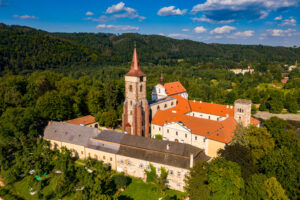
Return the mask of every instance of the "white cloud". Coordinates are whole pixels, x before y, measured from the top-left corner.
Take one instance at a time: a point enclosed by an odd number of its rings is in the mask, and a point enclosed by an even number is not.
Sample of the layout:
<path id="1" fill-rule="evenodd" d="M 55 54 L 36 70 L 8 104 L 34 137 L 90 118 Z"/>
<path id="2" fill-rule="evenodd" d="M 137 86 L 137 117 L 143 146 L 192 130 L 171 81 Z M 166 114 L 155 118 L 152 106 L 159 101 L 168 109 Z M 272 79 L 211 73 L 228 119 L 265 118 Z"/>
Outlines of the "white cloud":
<path id="1" fill-rule="evenodd" d="M 195 17 L 191 19 L 194 21 L 202 22 L 206 22 L 214 24 L 214 23 L 225 24 L 233 23 L 235 20 L 231 19 L 232 20 L 222 20 L 218 21 L 207 18 L 204 14 L 203 16 L 202 16 L 199 18 Z"/>
<path id="2" fill-rule="evenodd" d="M 187 11 L 187 9 L 180 10 L 179 8 L 175 9 L 175 6 L 171 6 L 167 7 L 164 7 L 160 9 L 157 13 L 159 16 L 163 16 L 178 15 L 184 15 Z"/>
<path id="3" fill-rule="evenodd" d="M 125 6 L 125 3 L 121 2 L 120 3 L 113 5 L 107 8 L 105 14 L 112 15 L 109 17 L 107 17 L 107 20 L 112 20 L 120 18 L 128 18 L 133 19 L 137 18 L 140 21 L 142 21 L 147 18 L 143 16 L 140 16 L 136 10 L 132 8 L 128 7 Z"/>
<path id="4" fill-rule="evenodd" d="M 12 16 L 15 18 L 17 18 L 22 20 L 31 19 L 39 19 L 39 18 L 35 16 L 25 15 L 20 16 L 15 14 L 15 15 Z"/>
<path id="5" fill-rule="evenodd" d="M 221 26 L 223 27 L 218 27 L 211 31 L 210 30 L 210 34 L 222 34 L 229 33 L 236 29 L 235 27 L 231 26 Z"/>
<path id="6" fill-rule="evenodd" d="M 249 30 L 242 32 L 237 32 L 233 35 L 235 36 L 240 37 L 249 37 L 253 36 L 254 32 L 255 31 Z"/>
<path id="7" fill-rule="evenodd" d="M 95 14 L 92 12 L 88 11 L 84 14 L 88 16 L 93 16 Z"/>
<path id="8" fill-rule="evenodd" d="M 293 34 L 297 31 L 294 29 L 289 29 L 285 30 L 281 29 L 271 29 L 267 30 L 267 32 L 270 36 L 277 37 L 290 36 L 288 37 L 295 35 Z"/>
<path id="9" fill-rule="evenodd" d="M 261 19 L 266 18 L 271 11 L 277 11 L 275 10 L 296 6 L 298 5 L 299 0 L 204 0 L 206 2 L 195 5 L 192 9 L 192 13 L 202 12 L 207 18 L 218 21 L 225 20 L 229 20 L 250 19 L 250 20 L 257 19 Z"/>
<path id="10" fill-rule="evenodd" d="M 195 33 L 203 33 L 207 31 L 207 29 L 202 26 L 197 26 L 199 27 L 195 27 L 194 30 Z"/>
<path id="11" fill-rule="evenodd" d="M 99 29 L 104 29 L 116 31 L 138 31 L 139 29 L 139 27 L 130 26 L 126 25 L 113 25 L 99 24 L 101 25 L 97 25 L 96 28 Z"/>
<path id="12" fill-rule="evenodd" d="M 215 37 L 216 39 L 220 39 L 224 37 L 221 35 L 216 35 Z"/>
<path id="13" fill-rule="evenodd" d="M 157 34 L 159 35 L 162 36 L 166 36 L 162 33 Z"/>
<path id="14" fill-rule="evenodd" d="M 188 29 L 183 29 L 180 31 L 187 32 L 191 30 Z"/>
<path id="15" fill-rule="evenodd" d="M 91 20 L 91 21 L 104 23 L 110 20 L 109 19 L 107 16 L 103 15 L 98 18 L 88 17 L 87 16 L 86 20 Z"/>
<path id="16" fill-rule="evenodd" d="M 274 20 L 282 20 L 282 16 L 281 15 L 279 16 L 274 18 Z"/>
<path id="17" fill-rule="evenodd" d="M 170 37 L 180 39 L 186 39 L 190 38 L 190 36 L 185 34 L 175 33 L 171 33 L 173 34 L 169 34 L 168 37 Z"/>
<path id="18" fill-rule="evenodd" d="M 289 19 L 282 20 L 282 23 L 278 25 L 283 26 L 296 26 L 296 21 L 293 17 L 289 17 L 291 18 Z"/>

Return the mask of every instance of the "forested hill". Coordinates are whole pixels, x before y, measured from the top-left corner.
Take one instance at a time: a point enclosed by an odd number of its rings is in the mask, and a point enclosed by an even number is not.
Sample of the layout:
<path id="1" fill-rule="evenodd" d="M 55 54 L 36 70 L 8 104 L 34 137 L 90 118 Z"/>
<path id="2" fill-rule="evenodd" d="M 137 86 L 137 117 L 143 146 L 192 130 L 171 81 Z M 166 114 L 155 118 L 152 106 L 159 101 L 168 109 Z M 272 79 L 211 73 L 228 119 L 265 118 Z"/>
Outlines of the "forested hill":
<path id="1" fill-rule="evenodd" d="M 12 71 L 16 73 L 23 70 L 38 70 L 61 67 L 65 67 L 79 63 L 85 63 L 90 65 L 109 64 L 113 65 L 126 63 L 130 61 L 132 54 L 133 45 L 135 40 L 137 45 L 141 62 L 171 65 L 176 64 L 178 61 L 190 64 L 207 63 L 222 67 L 232 67 L 249 65 L 259 63 L 285 63 L 290 64 L 300 59 L 300 48 L 275 47 L 256 45 L 240 45 L 208 44 L 187 40 L 178 40 L 162 36 L 154 35 L 144 35 L 129 33 L 120 35 L 100 33 L 51 33 L 44 31 L 22 26 L 10 26 L 0 23 L 0 71 Z"/>

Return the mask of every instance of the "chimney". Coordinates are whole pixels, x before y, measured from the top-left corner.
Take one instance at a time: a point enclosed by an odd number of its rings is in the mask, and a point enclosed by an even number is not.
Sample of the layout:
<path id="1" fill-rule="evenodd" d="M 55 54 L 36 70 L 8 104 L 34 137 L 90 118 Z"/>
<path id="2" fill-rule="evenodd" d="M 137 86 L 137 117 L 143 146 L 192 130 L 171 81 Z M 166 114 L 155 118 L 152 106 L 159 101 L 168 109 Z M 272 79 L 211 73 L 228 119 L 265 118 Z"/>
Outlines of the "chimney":
<path id="1" fill-rule="evenodd" d="M 192 168 L 194 164 L 193 162 L 194 162 L 193 154 L 190 154 L 190 168 Z"/>
<path id="2" fill-rule="evenodd" d="M 230 106 L 230 109 L 233 109 L 233 106 Z"/>
<path id="3" fill-rule="evenodd" d="M 192 101 L 195 103 L 195 100 Z"/>

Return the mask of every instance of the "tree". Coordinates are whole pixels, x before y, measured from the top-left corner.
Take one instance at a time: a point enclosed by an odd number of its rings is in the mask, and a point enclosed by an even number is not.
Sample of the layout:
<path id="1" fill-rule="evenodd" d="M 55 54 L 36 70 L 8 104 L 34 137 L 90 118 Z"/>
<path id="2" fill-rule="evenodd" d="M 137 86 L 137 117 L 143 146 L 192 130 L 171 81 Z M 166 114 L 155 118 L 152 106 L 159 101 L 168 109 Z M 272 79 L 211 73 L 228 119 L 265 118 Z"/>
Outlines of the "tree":
<path id="1" fill-rule="evenodd" d="M 65 120 L 71 118 L 72 114 L 72 106 L 68 98 L 58 93 L 58 92 L 54 90 L 52 91 L 47 92 L 37 100 L 36 106 L 35 108 L 37 113 L 39 113 L 42 118 L 48 120 L 60 120 L 58 121 Z"/>
<path id="2" fill-rule="evenodd" d="M 252 199 L 258 200 L 262 200 L 267 199 L 267 193 L 265 185 L 265 180 L 266 182 L 267 178 L 264 174 L 254 174 L 246 181 L 245 186 L 245 199 L 248 200 L 254 200 Z"/>
<path id="3" fill-rule="evenodd" d="M 98 113 L 96 117 L 96 119 L 100 125 L 108 127 L 116 127 L 118 124 L 118 119 L 117 112 L 114 110 L 109 110 L 109 111 L 101 113 Z"/>
<path id="4" fill-rule="evenodd" d="M 117 189 L 121 189 L 122 188 L 124 189 L 129 183 L 129 178 L 127 177 L 123 174 L 117 174 L 119 175 L 115 175 L 113 178 L 115 184 Z"/>
<path id="5" fill-rule="evenodd" d="M 160 176 L 158 178 L 158 185 L 162 192 L 163 192 L 168 188 L 167 183 L 167 178 L 169 173 L 168 169 L 167 171 L 164 167 L 161 167 L 160 170 Z"/>
<path id="6" fill-rule="evenodd" d="M 157 183 L 157 176 L 156 169 L 150 162 L 149 168 L 150 166 L 150 170 L 148 171 L 149 170 L 144 170 L 147 176 L 146 181 L 148 182 Z"/>
<path id="7" fill-rule="evenodd" d="M 257 168 L 254 162 L 254 160 L 251 152 L 248 148 L 248 147 L 240 145 L 241 144 L 230 144 L 225 146 L 225 149 L 223 149 L 219 150 L 218 154 L 223 158 L 230 161 L 238 163 L 241 168 L 242 176 L 245 181 L 250 176 L 257 171 Z"/>
<path id="8" fill-rule="evenodd" d="M 277 181 L 275 177 L 270 177 L 272 178 L 267 179 L 264 183 L 266 190 L 268 198 L 268 199 L 273 200 L 288 200 L 289 198 L 285 195 L 285 191 L 284 190 L 281 186 L 279 182 Z"/>
<path id="9" fill-rule="evenodd" d="M 208 163 L 204 162 L 196 162 L 194 166 L 190 170 L 189 175 L 186 177 L 185 182 L 186 183 L 185 190 L 190 196 L 191 199 L 196 200 L 205 200 L 210 199 L 210 188 L 208 182 Z"/>
<path id="10" fill-rule="evenodd" d="M 222 200 L 231 199 L 242 199 L 242 192 L 244 188 L 244 181 L 242 177 L 241 176 L 241 171 L 240 167 L 237 163 L 225 160 L 225 159 L 220 158 L 216 158 L 209 163 L 208 176 L 209 187 L 211 191 L 212 195 L 212 199 L 218 199 Z"/>
<path id="11" fill-rule="evenodd" d="M 291 152 L 285 147 L 280 148 L 282 149 L 277 149 L 269 153 L 266 157 L 261 160 L 260 169 L 263 172 L 269 177 L 276 177 L 286 191 L 288 196 L 293 199 L 296 199 L 300 194 L 300 184 L 299 179 L 300 181 L 300 173 L 299 162 L 300 164 L 299 156 L 295 157 L 292 152 Z"/>
<path id="12" fill-rule="evenodd" d="M 280 137 L 280 132 L 281 132 L 287 128 L 288 126 L 287 121 L 284 120 L 277 117 L 271 117 L 271 118 L 265 121 L 264 124 L 264 125 L 267 129 L 272 135 L 272 137 L 276 139 Z"/>
<path id="13" fill-rule="evenodd" d="M 291 93 L 287 93 L 285 97 L 285 106 L 288 111 L 288 112 L 293 113 L 297 113 L 299 108 L 296 95 L 295 95 Z"/>
<path id="14" fill-rule="evenodd" d="M 281 112 L 284 107 L 283 103 L 284 101 L 284 97 L 282 92 L 277 90 L 275 90 L 271 92 L 270 97 L 266 103 L 267 104 L 267 108 L 271 111 L 269 112 L 276 113 L 281 113 Z"/>

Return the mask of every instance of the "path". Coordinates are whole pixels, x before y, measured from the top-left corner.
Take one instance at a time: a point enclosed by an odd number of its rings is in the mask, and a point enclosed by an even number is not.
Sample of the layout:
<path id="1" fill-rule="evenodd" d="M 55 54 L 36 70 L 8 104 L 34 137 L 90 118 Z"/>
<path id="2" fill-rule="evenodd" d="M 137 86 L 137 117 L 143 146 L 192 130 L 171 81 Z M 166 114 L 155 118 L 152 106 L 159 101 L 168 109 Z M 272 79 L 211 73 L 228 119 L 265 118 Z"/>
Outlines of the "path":
<path id="1" fill-rule="evenodd" d="M 264 119 L 262 120 L 266 120 L 270 118 L 275 116 L 277 117 L 285 120 L 300 121 L 300 114 L 276 114 L 267 112 L 263 112 L 259 111 L 255 114 L 254 113 L 254 117 Z"/>

